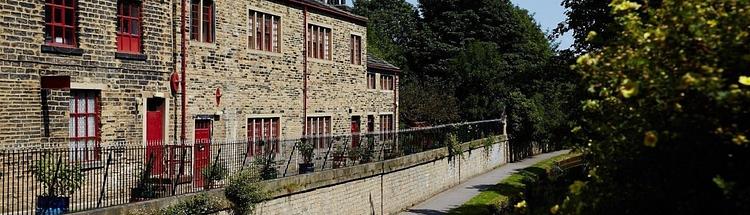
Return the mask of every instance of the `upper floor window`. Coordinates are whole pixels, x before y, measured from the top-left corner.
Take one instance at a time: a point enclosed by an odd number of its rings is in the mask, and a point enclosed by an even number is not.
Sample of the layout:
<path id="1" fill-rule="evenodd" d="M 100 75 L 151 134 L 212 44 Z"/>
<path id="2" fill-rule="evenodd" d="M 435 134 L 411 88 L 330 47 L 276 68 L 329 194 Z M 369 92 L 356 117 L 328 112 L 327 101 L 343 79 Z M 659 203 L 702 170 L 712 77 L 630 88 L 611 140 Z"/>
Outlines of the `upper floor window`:
<path id="1" fill-rule="evenodd" d="M 330 28 L 323 27 L 315 25 L 308 25 L 307 42 L 307 56 L 309 57 L 328 60 L 331 60 L 332 56 L 331 51 L 332 43 L 331 30 Z"/>
<path id="2" fill-rule="evenodd" d="M 117 47 L 119 52 L 134 53 L 141 53 L 141 21 L 142 23 L 141 4 L 139 0 L 120 0 L 118 3 L 118 9 L 117 16 L 118 20 L 117 31 Z"/>
<path id="3" fill-rule="evenodd" d="M 77 46 L 77 40 L 76 36 L 77 32 L 76 20 L 77 21 L 76 0 L 46 0 L 45 9 L 45 43 L 49 45 L 66 46 L 73 47 Z"/>
<path id="4" fill-rule="evenodd" d="M 210 43 L 214 42 L 215 32 L 215 17 L 214 2 L 211 0 L 191 0 L 190 11 L 191 20 L 190 25 L 190 36 L 191 40 L 199 41 L 203 42 Z"/>
<path id="5" fill-rule="evenodd" d="M 100 160 L 101 149 L 99 144 L 100 140 L 99 125 L 100 127 L 100 114 L 99 91 L 87 90 L 71 90 L 69 105 L 69 135 L 70 147 L 72 152 L 71 159 L 78 161 L 87 161 Z"/>
<path id="6" fill-rule="evenodd" d="M 381 90 L 394 90 L 394 77 L 391 75 L 381 75 Z"/>
<path id="7" fill-rule="evenodd" d="M 373 73 L 367 73 L 367 89 L 376 89 L 376 75 Z"/>
<path id="8" fill-rule="evenodd" d="M 278 152 L 280 132 L 279 117 L 273 117 L 271 118 L 252 118 L 248 119 L 248 152 L 247 156 L 256 155 L 261 155 L 265 153 L 272 153 Z"/>
<path id="9" fill-rule="evenodd" d="M 362 63 L 361 54 L 361 37 L 356 35 L 351 35 L 350 42 L 351 51 L 351 55 L 350 59 L 352 64 L 359 65 L 363 64 Z"/>
<path id="10" fill-rule="evenodd" d="M 272 52 L 280 52 L 279 44 L 280 40 L 280 17 L 260 12 L 250 10 L 249 15 L 249 23 L 248 46 L 252 49 L 254 49 Z"/>

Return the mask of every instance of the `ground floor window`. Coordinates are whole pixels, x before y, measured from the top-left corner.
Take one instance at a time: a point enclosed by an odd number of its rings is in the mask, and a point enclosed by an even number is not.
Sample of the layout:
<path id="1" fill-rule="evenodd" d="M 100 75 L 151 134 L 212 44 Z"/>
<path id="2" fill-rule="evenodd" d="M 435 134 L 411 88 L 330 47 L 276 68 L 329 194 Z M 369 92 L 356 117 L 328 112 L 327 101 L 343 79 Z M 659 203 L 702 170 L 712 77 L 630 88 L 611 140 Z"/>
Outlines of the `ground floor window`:
<path id="1" fill-rule="evenodd" d="M 328 140 L 330 136 L 331 132 L 331 116 L 322 116 L 320 117 L 308 117 L 306 123 L 306 134 L 316 147 L 317 148 L 323 148 L 327 147 Z"/>
<path id="2" fill-rule="evenodd" d="M 248 119 L 248 156 L 257 155 L 261 155 L 265 152 L 271 152 L 275 153 L 278 152 L 280 135 L 280 126 L 278 117 L 271 117 L 269 118 L 252 118 Z"/>
<path id="3" fill-rule="evenodd" d="M 69 111 L 69 144 L 72 152 L 71 159 L 78 161 L 95 161 L 101 159 L 100 154 L 101 150 L 99 145 L 100 139 L 99 124 L 100 126 L 100 108 L 99 91 L 89 90 L 70 90 Z"/>

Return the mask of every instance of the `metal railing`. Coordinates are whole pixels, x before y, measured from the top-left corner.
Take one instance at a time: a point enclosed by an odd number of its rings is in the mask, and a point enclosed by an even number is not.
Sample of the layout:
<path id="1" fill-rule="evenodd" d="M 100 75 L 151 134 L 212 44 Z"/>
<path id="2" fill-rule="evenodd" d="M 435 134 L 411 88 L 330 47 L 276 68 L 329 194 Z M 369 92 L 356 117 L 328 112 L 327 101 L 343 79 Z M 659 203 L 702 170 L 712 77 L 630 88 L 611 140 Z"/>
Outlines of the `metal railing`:
<path id="1" fill-rule="evenodd" d="M 188 144 L 166 144 L 154 140 L 145 144 L 121 142 L 103 144 L 96 149 L 97 159 L 84 161 L 76 160 L 81 151 L 75 148 L 0 149 L 0 214 L 34 214 L 38 209 L 51 207 L 46 196 L 64 196 L 62 201 L 69 206 L 68 212 L 81 211 L 218 188 L 224 186 L 228 177 L 245 168 L 256 167 L 264 179 L 278 178 L 386 160 L 434 149 L 444 147 L 448 134 L 454 133 L 459 141 L 464 142 L 502 134 L 501 120 L 481 121 L 386 132 L 325 136 L 315 136 L 289 140 L 251 141 L 192 141 Z"/>

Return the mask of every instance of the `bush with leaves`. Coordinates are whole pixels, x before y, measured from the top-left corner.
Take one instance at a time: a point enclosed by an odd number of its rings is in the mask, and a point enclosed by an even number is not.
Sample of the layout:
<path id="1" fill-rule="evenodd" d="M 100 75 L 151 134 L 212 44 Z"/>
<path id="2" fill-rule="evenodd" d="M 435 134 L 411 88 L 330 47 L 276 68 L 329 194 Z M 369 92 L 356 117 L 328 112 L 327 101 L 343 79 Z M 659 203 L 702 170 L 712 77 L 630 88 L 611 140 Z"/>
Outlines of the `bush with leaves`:
<path id="1" fill-rule="evenodd" d="M 260 183 L 261 178 L 257 170 L 250 168 L 252 169 L 245 169 L 230 177 L 229 182 L 224 191 L 225 196 L 232 204 L 232 209 L 236 215 L 250 214 L 254 211 L 256 204 L 263 202 L 268 198 L 268 194 Z"/>
<path id="2" fill-rule="evenodd" d="M 42 183 L 44 190 L 43 196 L 57 197 L 68 196 L 72 195 L 76 191 L 81 188 L 84 178 L 79 163 L 68 163 L 68 161 L 59 156 L 54 156 L 50 153 L 46 153 L 42 158 L 34 163 L 32 167 L 32 172 L 38 182 Z"/>
<path id="3" fill-rule="evenodd" d="M 202 193 L 183 200 L 181 200 L 176 204 L 160 210 L 157 214 L 164 215 L 199 215 L 215 213 L 221 210 L 226 208 L 226 204 L 219 198 L 211 196 L 205 193 Z"/>
<path id="4" fill-rule="evenodd" d="M 218 161 L 218 157 L 217 155 L 217 159 L 213 162 L 207 167 L 201 170 L 201 173 L 204 178 L 204 179 L 208 181 L 208 183 L 206 183 L 207 188 L 212 188 L 215 183 L 219 181 L 224 179 L 228 173 L 226 166 L 227 165 L 223 162 Z"/>
<path id="5" fill-rule="evenodd" d="M 599 214 L 731 214 L 750 210 L 750 172 L 746 170 L 750 164 L 750 95 L 750 0 L 704 0 L 658 1 L 660 5 L 647 7 L 631 1 L 615 0 L 610 5 L 615 19 L 623 28 L 616 38 L 599 50 L 579 57 L 575 66 L 584 77 L 590 94 L 582 104 L 583 114 L 580 127 L 572 129 L 581 140 L 593 168 L 590 172 L 591 182 L 577 184 L 564 208 L 568 213 Z"/>

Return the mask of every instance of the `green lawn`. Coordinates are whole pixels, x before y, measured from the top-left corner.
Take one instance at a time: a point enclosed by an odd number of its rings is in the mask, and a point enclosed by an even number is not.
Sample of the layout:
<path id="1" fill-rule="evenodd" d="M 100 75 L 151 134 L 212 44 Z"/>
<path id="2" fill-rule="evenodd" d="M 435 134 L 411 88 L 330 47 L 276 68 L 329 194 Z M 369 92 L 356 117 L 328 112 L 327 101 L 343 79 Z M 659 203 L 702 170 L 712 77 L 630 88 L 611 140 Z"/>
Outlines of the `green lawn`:
<path id="1" fill-rule="evenodd" d="M 527 177 L 535 177 L 544 173 L 553 166 L 554 162 L 559 160 L 563 160 L 578 154 L 563 154 L 537 163 L 532 166 L 525 168 L 503 180 L 499 183 L 475 196 L 460 207 L 450 210 L 448 214 L 491 214 L 490 210 L 493 205 L 497 205 L 503 203 L 507 203 L 512 196 L 516 196 L 523 191 L 525 186 L 522 182 L 523 179 Z"/>

